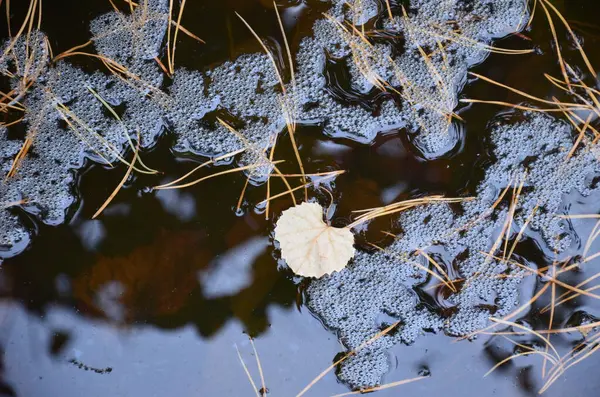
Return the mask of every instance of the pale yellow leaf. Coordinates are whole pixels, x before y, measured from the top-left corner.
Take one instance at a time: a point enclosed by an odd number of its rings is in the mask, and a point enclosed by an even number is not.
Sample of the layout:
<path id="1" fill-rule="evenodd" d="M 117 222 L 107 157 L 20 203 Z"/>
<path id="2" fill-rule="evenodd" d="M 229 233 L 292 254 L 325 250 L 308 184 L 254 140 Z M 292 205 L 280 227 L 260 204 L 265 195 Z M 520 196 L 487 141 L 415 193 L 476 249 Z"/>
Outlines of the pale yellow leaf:
<path id="1" fill-rule="evenodd" d="M 337 228 L 327 225 L 323 220 L 323 208 L 317 203 L 302 203 L 283 212 L 277 223 L 275 230 L 275 238 L 280 244 L 282 257 L 295 273 L 302 276 L 319 278 L 326 274 L 342 270 L 355 254 L 354 243 L 354 236 L 349 228 Z"/>

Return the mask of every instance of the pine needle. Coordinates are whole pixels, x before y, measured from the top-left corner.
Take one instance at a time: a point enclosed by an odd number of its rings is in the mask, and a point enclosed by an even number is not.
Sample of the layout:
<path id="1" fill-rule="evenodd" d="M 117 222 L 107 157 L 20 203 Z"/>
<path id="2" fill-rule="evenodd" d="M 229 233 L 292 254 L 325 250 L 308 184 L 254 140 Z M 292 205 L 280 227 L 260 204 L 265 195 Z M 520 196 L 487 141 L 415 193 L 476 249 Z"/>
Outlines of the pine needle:
<path id="1" fill-rule="evenodd" d="M 235 343 L 235 347 L 240 361 L 249 381 L 256 396 L 257 397 L 261 397 L 258 391 L 258 389 L 252 378 L 246 365 L 243 359 L 237 346 Z"/>
<path id="2" fill-rule="evenodd" d="M 348 392 L 340 394 L 337 394 L 331 397 L 340 397 L 352 395 L 363 394 L 387 389 L 395 387 L 414 382 L 428 378 L 428 376 L 421 376 L 413 378 L 394 382 L 383 385 L 378 386 L 356 391 Z"/>
<path id="3" fill-rule="evenodd" d="M 134 156 L 123 178 L 112 193 L 100 208 L 96 212 L 92 217 L 92 219 L 96 219 L 104 210 L 116 196 L 128 179 L 131 173 L 138 158 L 139 152 L 140 139 L 140 135 L 138 131 L 138 138 L 136 148 L 134 152 Z"/>
<path id="4" fill-rule="evenodd" d="M 592 76 L 596 77 L 597 73 L 591 64 L 577 36 L 573 31 L 567 21 L 564 17 L 559 11 L 550 1 L 546 0 L 542 0 L 542 7 L 544 3 L 551 9 L 552 9 L 561 21 L 567 30 L 575 44 L 581 55 L 588 69 Z"/>
<path id="5" fill-rule="evenodd" d="M 240 149 L 210 160 L 196 167 L 192 170 L 181 177 L 171 182 L 155 187 L 156 188 L 166 188 L 170 186 L 174 185 L 186 179 L 200 169 L 217 162 L 234 156 L 241 153 L 245 151 L 245 149 Z"/>
<path id="6" fill-rule="evenodd" d="M 364 210 L 354 211 L 359 213 L 364 212 L 354 222 L 347 226 L 350 229 L 355 227 L 361 224 L 380 217 L 389 215 L 404 211 L 408 209 L 427 204 L 436 203 L 456 203 L 471 200 L 474 198 L 446 198 L 442 196 L 432 196 L 428 197 L 413 199 L 395 203 L 381 207 Z"/>
<path id="7" fill-rule="evenodd" d="M 87 87 L 89 91 L 93 94 L 95 98 L 99 100 L 104 107 L 111 113 L 114 118 L 118 121 L 122 128 L 125 136 L 128 142 L 131 149 L 134 150 L 135 148 L 133 142 L 125 125 L 120 117 L 114 110 L 95 90 L 90 87 Z M 138 160 L 141 166 L 150 174 L 157 174 L 159 171 L 152 169 L 144 164 L 140 157 Z"/>
<path id="8" fill-rule="evenodd" d="M 565 82 L 570 88 L 570 81 L 566 71 L 565 63 L 560 49 L 560 43 L 558 39 L 555 27 L 551 16 L 546 6 L 547 2 L 545 0 L 541 0 L 540 4 L 546 15 L 549 26 L 552 34 L 556 49 L 559 65 Z"/>
<path id="9" fill-rule="evenodd" d="M 408 257 L 404 257 L 400 256 L 373 243 L 368 243 L 368 245 L 396 258 L 397 259 L 402 262 L 405 262 L 420 269 L 424 271 L 428 274 L 440 281 L 442 283 L 449 289 L 456 292 L 456 288 L 453 285 L 451 281 L 445 279 L 439 275 L 428 268 L 415 261 L 408 259 Z"/>
<path id="10" fill-rule="evenodd" d="M 172 50 L 172 52 L 169 66 L 171 75 L 173 75 L 175 71 L 174 69 L 175 65 L 175 57 L 177 41 L 177 37 L 180 29 L 182 16 L 185 8 L 186 0 L 182 0 L 180 6 L 178 17 L 174 34 Z"/>
<path id="11" fill-rule="evenodd" d="M 521 313 L 522 313 L 531 307 L 546 291 L 551 285 L 547 283 L 542 286 L 542 287 L 535 295 L 524 304 L 503 318 L 504 322 L 514 318 Z M 480 330 L 475 331 L 467 335 L 458 338 L 458 340 L 470 339 L 479 334 L 488 334 L 488 331 L 496 327 L 499 324 L 495 323 L 491 325 Z"/>
<path id="12" fill-rule="evenodd" d="M 264 42 L 245 19 L 241 15 L 236 12 L 236 14 L 259 43 L 270 60 L 281 87 L 283 95 L 283 99 L 281 101 L 281 105 L 284 117 L 296 159 L 298 163 L 301 173 L 305 174 L 303 163 L 299 152 L 295 137 L 295 131 L 296 127 L 295 120 L 295 112 L 289 108 L 290 104 L 296 99 L 288 97 L 288 92 L 281 73 L 273 55 Z M 290 68 L 293 79 L 294 77 L 292 58 L 287 41 L 280 18 L 277 6 L 274 7 L 278 18 L 288 53 L 288 58 L 290 61 Z M 307 185 L 306 178 L 303 176 L 303 181 L 305 185 L 305 200 L 308 200 Z M 295 81 L 292 80 L 292 87 L 295 87 Z"/>
<path id="13" fill-rule="evenodd" d="M 307 183 L 287 190 L 283 192 L 270 197 L 268 200 L 271 201 L 289 194 L 299 190 L 304 189 L 311 185 L 325 180 L 330 179 L 345 172 L 345 171 L 341 170 L 343 171 L 335 171 L 330 173 L 318 181 L 312 181 Z M 263 200 L 263 201 L 258 204 L 260 205 L 264 204 L 268 201 L 267 200 Z"/>
<path id="14" fill-rule="evenodd" d="M 377 334 L 362 344 L 354 350 L 346 354 L 341 358 L 328 367 L 323 371 L 306 386 L 301 392 L 296 395 L 296 397 L 301 397 L 317 383 L 321 379 L 345 360 L 354 355 L 362 349 L 382 337 L 386 335 L 400 324 L 400 321 L 398 321 Z"/>
<path id="15" fill-rule="evenodd" d="M 256 359 L 257 365 L 259 372 L 262 387 L 261 392 L 260 394 L 265 397 L 267 388 L 266 387 L 263 371 L 259 356 L 254 343 L 253 338 L 250 338 L 250 342 Z"/>
<path id="16" fill-rule="evenodd" d="M 427 259 L 429 263 L 430 263 L 444 276 L 447 281 L 446 286 L 452 290 L 453 292 L 457 292 L 457 291 L 452 282 L 452 281 L 449 276 L 443 268 L 429 255 L 425 252 L 417 249 L 417 253 L 421 255 Z"/>
<path id="17" fill-rule="evenodd" d="M 251 165 L 243 166 L 223 171 L 203 177 L 188 183 L 180 185 L 158 186 L 154 187 L 155 190 L 159 190 L 180 189 L 190 187 L 209 179 L 215 178 L 215 177 L 233 173 L 257 168 L 261 166 L 261 164 L 249 164 Z"/>

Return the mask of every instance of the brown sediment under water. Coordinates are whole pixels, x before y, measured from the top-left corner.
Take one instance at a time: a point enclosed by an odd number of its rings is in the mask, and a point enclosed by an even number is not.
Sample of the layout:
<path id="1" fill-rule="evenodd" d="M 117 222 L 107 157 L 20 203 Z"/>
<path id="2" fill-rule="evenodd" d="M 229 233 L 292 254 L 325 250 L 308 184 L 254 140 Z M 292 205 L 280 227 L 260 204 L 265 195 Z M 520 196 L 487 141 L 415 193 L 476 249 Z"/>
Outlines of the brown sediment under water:
<path id="1" fill-rule="evenodd" d="M 147 165 L 163 172 L 159 175 L 134 175 L 98 220 L 90 219 L 125 174 L 126 165 L 109 168 L 91 163 L 75 178 L 79 194 L 63 226 L 46 226 L 23 212 L 21 216 L 33 235 L 30 247 L 20 255 L 3 261 L 0 276 L 0 396 L 38 397 L 169 396 L 255 396 L 238 356 L 237 348 L 259 388 L 261 382 L 249 336 L 253 338 L 270 396 L 296 395 L 345 350 L 336 337 L 306 308 L 304 291 L 308 282 L 293 275 L 281 262 L 272 239 L 273 221 L 251 205 L 265 199 L 265 186 L 250 186 L 240 209 L 236 207 L 246 180 L 242 174 L 220 176 L 184 190 L 153 191 L 151 187 L 176 179 L 207 159 L 172 154 L 173 137 L 167 130 L 143 156 Z M 332 224 L 348 225 L 353 210 L 375 207 L 418 196 L 441 194 L 451 197 L 473 195 L 492 159 L 488 126 L 507 112 L 501 108 L 483 104 L 460 105 L 459 146 L 441 158 L 427 159 L 406 130 L 387 131 L 369 145 L 322 134 L 322 125 L 300 124 L 295 134 L 307 172 L 347 171 L 335 180 Z M 377 392 L 379 396 L 521 396 L 536 395 L 541 385 L 542 359 L 526 356 L 503 366 L 486 378 L 482 375 L 513 352 L 514 346 L 501 337 L 481 336 L 473 341 L 458 341 L 445 335 L 430 333 L 409 346 L 399 344 L 390 350 L 391 369 L 383 383 L 429 374 L 429 379 Z M 234 13 L 238 11 L 259 34 L 282 46 L 276 16 L 269 1 L 249 0 L 205 1 L 190 1 L 181 23 L 207 42 L 206 46 L 184 39 L 177 49 L 178 66 L 201 70 L 248 53 L 262 50 Z M 549 30 L 539 18 L 531 29 L 495 42 L 500 47 L 521 48 L 535 42 L 536 53 L 515 57 L 493 53 L 473 71 L 540 97 L 561 96 L 561 92 L 547 82 L 542 73 L 560 76 Z M 43 29 L 57 54 L 87 40 L 89 20 L 111 10 L 110 1 L 44 1 Z M 600 65 L 600 6 L 593 0 L 555 2 L 583 39 L 591 64 Z M 595 396 L 600 385 L 595 373 L 600 363 L 600 355 L 593 355 L 567 373 L 546 392 L 545 396 Z M 287 25 L 292 52 L 327 7 L 309 7 L 299 0 L 294 8 L 296 21 Z M 376 112 L 377 96 L 357 96 L 344 80 L 345 73 L 332 61 L 328 66 L 328 82 L 340 101 L 357 101 Z M 514 103 L 523 100 L 507 90 L 470 78 L 460 97 L 496 100 Z M 520 244 L 515 254 L 539 268 L 552 263 L 544 243 L 531 238 Z M 379 231 L 399 232 L 390 219 L 377 219 L 357 241 L 358 248 L 371 250 L 366 241 L 383 246 L 391 241 Z M 576 299 L 558 308 L 556 317 L 591 316 L 600 309 L 596 300 Z M 321 397 L 349 391 L 332 370 L 307 393 Z M 283 173 L 296 173 L 294 152 L 287 135 L 281 135 L 276 149 Z M 574 193 L 564 199 L 573 213 L 599 213 L 600 203 Z M 421 297 L 432 310 L 446 310 L 444 295 L 433 291 Z M 530 325 L 547 321 L 538 311 L 549 302 L 537 301 L 526 318 Z M 539 285 L 530 277 L 521 284 L 521 301 L 526 302 Z M 272 202 L 271 214 L 279 214 L 292 204 L 287 196 Z M 555 339 L 556 346 L 572 346 L 574 341 L 567 336 Z M 582 222 L 576 227 L 586 236 L 594 224 Z M 16 18 L 27 9 L 11 3 Z M 583 280 L 596 273 L 588 269 L 577 276 Z M 328 203 L 329 195 L 316 192 L 321 203 Z M 77 60 L 83 69 L 96 67 Z M 199 176 L 215 172 L 209 166 Z M 276 192 L 284 187 L 273 183 Z"/>

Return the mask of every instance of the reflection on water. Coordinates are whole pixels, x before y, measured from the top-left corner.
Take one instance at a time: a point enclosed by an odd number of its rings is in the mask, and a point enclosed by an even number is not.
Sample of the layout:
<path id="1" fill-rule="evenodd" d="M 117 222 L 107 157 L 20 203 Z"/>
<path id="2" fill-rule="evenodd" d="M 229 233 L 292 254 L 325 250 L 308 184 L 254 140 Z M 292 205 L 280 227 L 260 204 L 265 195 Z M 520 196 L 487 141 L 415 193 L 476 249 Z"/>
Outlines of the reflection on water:
<path id="1" fill-rule="evenodd" d="M 269 244 L 269 240 L 265 237 L 254 237 L 212 260 L 207 270 L 199 273 L 198 277 L 206 297 L 211 299 L 226 296 L 232 296 L 249 286 L 252 282 L 251 275 L 251 266 L 261 254 L 265 252 Z"/>
<path id="2" fill-rule="evenodd" d="M 196 330 L 189 325 L 170 332 L 149 326 L 114 327 L 98 321 L 86 321 L 76 314 L 58 307 L 51 308 L 42 319 L 29 315 L 21 309 L 3 304 L 2 311 L 11 315 L 5 319 L 2 343 L 6 347 L 4 376 L 18 396 L 53 396 L 70 397 L 93 396 L 235 396 L 254 395 L 233 345 L 237 345 L 257 384 L 260 380 L 251 346 L 240 322 L 230 322 L 215 336 L 207 339 L 199 338 Z M 298 392 L 329 364 L 331 358 L 341 349 L 336 338 L 330 334 L 309 314 L 273 307 L 267 311 L 273 326 L 255 342 L 271 395 L 286 395 Z M 331 376 L 322 381 L 314 390 L 320 395 L 340 393 L 347 390 Z M 47 353 L 58 332 L 69 337 L 54 356 Z M 94 370 L 112 369 L 101 374 Z M 82 363 L 87 369 L 73 363 Z"/>

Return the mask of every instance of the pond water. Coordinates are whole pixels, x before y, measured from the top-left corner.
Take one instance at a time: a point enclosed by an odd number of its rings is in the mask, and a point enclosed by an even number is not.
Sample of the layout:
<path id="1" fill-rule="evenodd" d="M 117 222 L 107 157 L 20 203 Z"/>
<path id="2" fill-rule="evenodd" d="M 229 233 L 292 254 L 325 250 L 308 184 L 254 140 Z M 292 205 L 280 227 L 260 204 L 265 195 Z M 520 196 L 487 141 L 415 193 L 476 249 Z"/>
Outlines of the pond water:
<path id="1" fill-rule="evenodd" d="M 236 346 L 259 388 L 260 380 L 249 335 L 254 339 L 270 396 L 296 395 L 347 349 L 305 306 L 307 281 L 295 276 L 284 266 L 272 244 L 273 219 L 247 205 L 265 199 L 265 186 L 250 186 L 241 209 L 235 210 L 246 177 L 235 174 L 212 179 L 185 190 L 151 191 L 150 187 L 176 179 L 207 159 L 172 153 L 173 135 L 167 132 L 144 155 L 144 161 L 162 175 L 138 175 L 127 183 L 98 220 L 90 219 L 125 174 L 126 165 L 109 168 L 89 162 L 76 180 L 79 198 L 69 211 L 65 225 L 48 226 L 25 214 L 20 214 L 33 235 L 30 247 L 18 256 L 4 260 L 0 273 L 0 396 L 46 397 L 159 396 L 242 396 L 255 394 L 240 362 Z M 342 137 L 325 137 L 320 124 L 301 124 L 296 133 L 300 153 L 309 172 L 347 170 L 335 181 L 335 224 L 347 224 L 354 209 L 370 208 L 421 195 L 442 194 L 450 197 L 472 195 L 492 160 L 488 126 L 503 109 L 493 106 L 476 104 L 459 108 L 464 128 L 460 145 L 450 154 L 433 160 L 425 159 L 407 130 L 387 131 L 368 146 Z M 513 351 L 503 338 L 482 336 L 472 341 L 460 341 L 441 333 L 422 336 L 412 345 L 396 345 L 389 353 L 391 368 L 383 383 L 429 374 L 429 379 L 377 392 L 379 396 L 416 395 L 473 396 L 533 396 L 541 386 L 542 360 L 537 357 L 521 357 L 486 377 L 482 375 Z M 206 41 L 205 46 L 183 38 L 177 48 L 177 65 L 200 71 L 247 53 L 262 50 L 234 13 L 241 13 L 260 36 L 282 41 L 271 2 L 259 0 L 195 1 L 187 4 L 182 24 Z M 497 46 L 520 49 L 535 43 L 539 51 L 517 57 L 493 54 L 473 71 L 543 98 L 559 94 L 542 74 L 560 75 L 549 30 L 539 18 L 530 30 L 496 41 Z M 109 1 L 56 0 L 44 2 L 44 17 L 41 28 L 48 36 L 56 54 L 88 40 L 89 21 L 112 8 Z M 593 0 L 555 2 L 582 37 L 591 62 L 600 66 L 600 24 L 596 21 L 600 6 Z M 593 373 L 600 363 L 600 355 L 592 355 L 554 384 L 546 396 L 591 396 L 600 386 Z M 293 52 L 327 6 L 299 1 L 285 3 L 286 28 Z M 473 78 L 460 97 L 516 102 L 521 99 L 505 90 Z M 372 250 L 366 242 L 387 245 L 391 240 L 379 230 L 396 231 L 390 219 L 378 219 L 356 240 L 359 249 Z M 355 99 L 342 74 L 331 65 L 330 83 L 344 101 L 356 100 L 368 107 L 376 107 L 378 99 L 366 96 Z M 307 395 L 326 396 L 349 392 L 349 386 L 339 382 L 333 370 L 311 388 Z M 540 268 L 550 261 L 541 244 L 531 240 L 520 247 L 518 254 Z M 598 213 L 600 206 L 593 198 L 582 198 L 575 192 L 565 199 L 573 213 Z M 594 300 L 576 299 L 556 314 L 564 319 L 576 312 L 596 314 L 600 307 Z M 286 135 L 276 149 L 283 173 L 295 173 L 293 150 Z M 272 214 L 279 214 L 291 205 L 288 197 L 273 201 Z M 523 297 L 531 296 L 538 282 L 528 279 L 521 284 Z M 27 6 L 10 2 L 14 20 L 20 20 Z M 577 230 L 584 236 L 593 226 L 593 220 L 576 223 Z M 532 307 L 529 322 L 544 321 L 538 313 L 543 301 Z M 576 338 L 556 337 L 556 346 L 570 347 Z M 93 71 L 98 65 L 77 59 L 76 65 Z M 596 274 L 587 267 L 581 279 Z M 215 172 L 210 166 L 200 176 Z M 440 304 L 438 296 L 433 296 L 432 304 Z"/>

